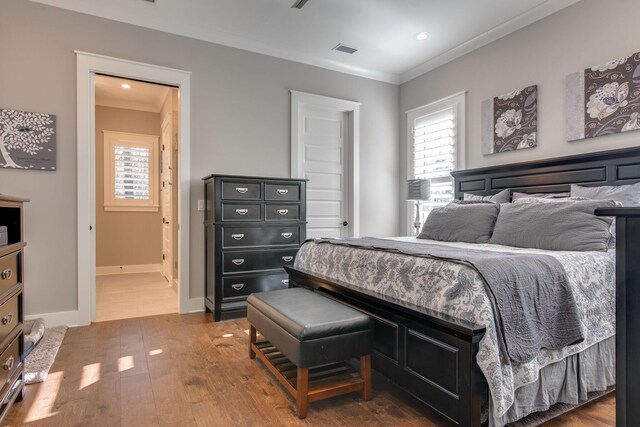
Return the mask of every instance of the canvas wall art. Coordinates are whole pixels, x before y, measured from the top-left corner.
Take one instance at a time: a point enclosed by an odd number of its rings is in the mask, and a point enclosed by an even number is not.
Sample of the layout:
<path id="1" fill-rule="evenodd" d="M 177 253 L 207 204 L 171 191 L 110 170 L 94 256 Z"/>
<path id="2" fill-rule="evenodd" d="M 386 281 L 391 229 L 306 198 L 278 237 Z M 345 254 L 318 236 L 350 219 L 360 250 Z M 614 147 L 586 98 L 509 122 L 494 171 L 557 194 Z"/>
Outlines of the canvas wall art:
<path id="1" fill-rule="evenodd" d="M 590 138 L 636 130 L 640 129 L 640 52 L 631 55 L 616 59 L 603 64 L 597 65 L 567 76 L 565 92 L 566 123 L 565 124 L 566 136 L 569 141 Z"/>
<path id="2" fill-rule="evenodd" d="M 55 147 L 56 125 L 55 115 L 6 109 L 0 109 L 0 167 L 8 169 L 51 170 L 56 170 L 56 151 Z"/>
<path id="3" fill-rule="evenodd" d="M 481 107 L 482 117 L 482 151 L 484 155 L 537 147 L 537 84 L 528 87 L 505 94 L 483 102 Z"/>

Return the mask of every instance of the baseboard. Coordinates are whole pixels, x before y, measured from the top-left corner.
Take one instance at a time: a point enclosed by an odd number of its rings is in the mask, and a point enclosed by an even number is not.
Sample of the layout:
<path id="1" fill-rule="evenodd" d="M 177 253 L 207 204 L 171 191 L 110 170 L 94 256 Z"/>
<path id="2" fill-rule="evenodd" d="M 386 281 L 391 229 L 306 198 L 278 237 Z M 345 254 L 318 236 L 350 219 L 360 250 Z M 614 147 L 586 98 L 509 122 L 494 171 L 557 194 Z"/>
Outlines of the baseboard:
<path id="1" fill-rule="evenodd" d="M 170 287 L 176 292 L 180 291 L 179 290 L 179 283 L 177 279 L 173 278 L 170 282 Z"/>
<path id="2" fill-rule="evenodd" d="M 162 264 L 142 264 L 140 265 L 133 265 L 111 266 L 100 266 L 96 267 L 96 275 L 110 275 L 115 274 L 138 273 L 161 272 Z"/>
<path id="3" fill-rule="evenodd" d="M 33 320 L 39 318 L 43 318 L 45 322 L 45 325 L 47 328 L 57 326 L 69 326 L 71 327 L 78 326 L 80 322 L 78 320 L 80 316 L 80 312 L 77 310 L 73 311 L 59 312 L 28 315 L 25 316 L 25 320 Z"/>
<path id="4" fill-rule="evenodd" d="M 199 297 L 201 298 L 192 298 L 189 300 L 188 313 L 204 312 L 205 310 L 204 297 Z"/>

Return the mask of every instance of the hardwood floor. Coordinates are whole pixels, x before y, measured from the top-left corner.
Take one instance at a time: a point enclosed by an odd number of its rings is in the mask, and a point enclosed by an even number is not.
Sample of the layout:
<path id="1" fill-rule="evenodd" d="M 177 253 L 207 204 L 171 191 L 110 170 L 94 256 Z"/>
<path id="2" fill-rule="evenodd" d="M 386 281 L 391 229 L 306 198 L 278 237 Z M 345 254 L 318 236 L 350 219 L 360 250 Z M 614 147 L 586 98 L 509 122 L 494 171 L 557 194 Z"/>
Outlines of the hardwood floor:
<path id="1" fill-rule="evenodd" d="M 306 420 L 297 419 L 295 403 L 260 361 L 248 358 L 248 323 L 242 319 L 213 324 L 206 314 L 179 315 L 170 314 L 157 316 L 96 323 L 91 326 L 69 329 L 48 378 L 44 383 L 27 386 L 25 401 L 16 404 L 3 425 L 20 426 L 255 426 L 448 426 L 447 421 L 380 376 L 374 374 L 373 399 L 365 403 L 358 392 L 310 404 Z M 614 426 L 615 398 L 605 397 L 551 422 L 546 426 Z"/>
<path id="2" fill-rule="evenodd" d="M 103 275 L 96 277 L 96 322 L 148 316 L 178 312 L 178 296 L 176 290 L 171 288 L 165 278 L 159 273 L 129 273 L 127 274 Z"/>

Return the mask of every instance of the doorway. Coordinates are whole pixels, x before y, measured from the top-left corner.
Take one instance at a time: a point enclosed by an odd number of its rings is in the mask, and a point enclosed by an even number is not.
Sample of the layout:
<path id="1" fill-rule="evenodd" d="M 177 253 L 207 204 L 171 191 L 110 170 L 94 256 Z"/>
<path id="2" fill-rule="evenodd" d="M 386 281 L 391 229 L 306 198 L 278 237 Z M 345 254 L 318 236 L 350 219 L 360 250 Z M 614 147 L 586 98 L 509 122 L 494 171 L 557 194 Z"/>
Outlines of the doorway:
<path id="1" fill-rule="evenodd" d="M 78 128 L 77 157 L 78 202 L 77 206 L 78 264 L 78 311 L 68 313 L 68 324 L 79 325 L 88 325 L 96 317 L 96 217 L 95 124 L 95 92 L 94 81 L 97 75 L 101 74 L 133 80 L 172 86 L 179 88 L 178 109 L 177 113 L 179 122 L 178 130 L 177 175 L 176 181 L 172 183 L 174 190 L 177 194 L 177 214 L 174 207 L 174 219 L 177 236 L 173 244 L 177 244 L 177 252 L 178 265 L 173 282 L 178 288 L 179 312 L 184 313 L 204 311 L 204 298 L 189 298 L 189 239 L 190 135 L 190 72 L 84 52 L 76 51 L 77 67 L 77 124 Z"/>
<path id="2" fill-rule="evenodd" d="M 351 101 L 292 91 L 291 148 L 291 177 L 307 179 L 307 234 L 308 238 L 325 237 L 342 237 L 357 236 L 359 232 L 358 178 L 359 174 L 359 103 Z"/>
<path id="3" fill-rule="evenodd" d="M 175 87 L 99 74 L 94 78 L 95 92 L 95 178 L 96 292 L 95 321 L 105 321 L 178 312 L 178 285 L 174 280 L 178 269 L 176 217 L 178 192 L 173 189 L 177 177 L 178 129 L 178 108 L 179 90 Z"/>

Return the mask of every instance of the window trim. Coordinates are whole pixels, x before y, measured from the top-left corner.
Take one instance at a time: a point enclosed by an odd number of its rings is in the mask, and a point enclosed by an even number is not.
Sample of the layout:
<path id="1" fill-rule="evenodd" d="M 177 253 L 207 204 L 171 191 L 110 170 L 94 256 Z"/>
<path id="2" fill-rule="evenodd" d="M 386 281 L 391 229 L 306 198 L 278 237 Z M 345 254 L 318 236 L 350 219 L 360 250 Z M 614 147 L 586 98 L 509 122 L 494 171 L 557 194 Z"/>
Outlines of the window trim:
<path id="1" fill-rule="evenodd" d="M 111 131 L 103 131 L 104 159 L 104 184 L 103 207 L 104 211 L 117 212 L 159 212 L 159 176 L 158 154 L 159 136 Z M 114 147 L 123 136 L 136 141 L 139 146 L 144 146 L 150 148 L 149 175 L 150 173 L 149 192 L 151 197 L 147 200 L 141 200 L 119 199 L 115 198 L 115 159 L 113 155 Z"/>
<path id="2" fill-rule="evenodd" d="M 454 170 L 458 170 L 465 169 L 466 157 L 466 91 L 462 91 L 436 101 L 405 111 L 406 117 L 406 142 L 407 146 L 406 169 L 406 179 L 413 179 L 414 144 L 413 131 L 413 126 L 416 119 L 449 108 L 453 108 L 455 112 L 455 132 L 456 136 L 455 145 L 455 157 Z M 413 236 L 415 230 L 413 226 L 415 212 L 414 209 L 415 201 L 406 201 L 406 212 L 405 231 L 408 236 Z"/>

